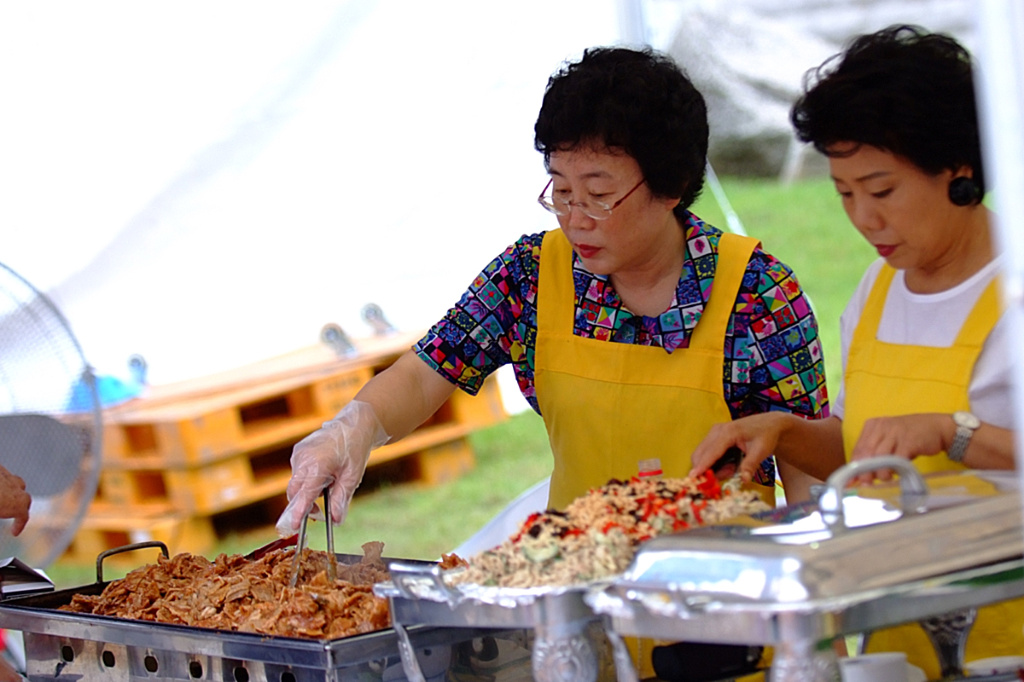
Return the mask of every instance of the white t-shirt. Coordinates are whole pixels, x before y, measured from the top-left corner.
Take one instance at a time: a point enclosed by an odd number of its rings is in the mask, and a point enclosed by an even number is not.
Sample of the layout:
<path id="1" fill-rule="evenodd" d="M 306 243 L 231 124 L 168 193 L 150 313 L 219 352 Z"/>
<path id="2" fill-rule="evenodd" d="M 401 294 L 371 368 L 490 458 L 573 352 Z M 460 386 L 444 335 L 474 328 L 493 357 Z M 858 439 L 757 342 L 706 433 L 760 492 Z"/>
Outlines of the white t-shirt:
<path id="1" fill-rule="evenodd" d="M 947 291 L 931 294 L 917 294 L 907 290 L 903 271 L 896 272 L 889 289 L 879 326 L 878 339 L 887 343 L 940 347 L 950 347 L 981 293 L 1000 270 L 1000 258 L 996 258 L 968 280 Z M 986 340 L 974 368 L 968 394 L 971 411 L 983 421 L 1004 428 L 1014 428 L 1014 415 L 1012 393 L 1013 368 L 1007 316 L 1003 314 Z M 869 266 L 840 319 L 842 362 L 844 376 L 851 340 L 869 294 L 884 261 L 879 259 Z M 843 418 L 845 394 L 843 386 L 831 404 L 831 414 Z"/>

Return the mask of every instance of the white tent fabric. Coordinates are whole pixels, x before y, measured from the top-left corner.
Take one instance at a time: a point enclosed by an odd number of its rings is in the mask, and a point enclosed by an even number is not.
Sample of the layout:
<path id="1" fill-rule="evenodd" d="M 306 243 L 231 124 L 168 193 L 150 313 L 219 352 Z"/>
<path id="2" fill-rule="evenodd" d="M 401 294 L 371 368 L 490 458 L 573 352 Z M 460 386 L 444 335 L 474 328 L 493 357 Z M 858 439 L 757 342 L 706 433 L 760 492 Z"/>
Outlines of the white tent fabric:
<path id="1" fill-rule="evenodd" d="M 424 327 L 444 313 L 488 260 L 521 234 L 545 229 L 550 222 L 533 201 L 546 179 L 540 156 L 532 149 L 532 127 L 548 75 L 566 58 L 589 46 L 617 41 L 616 4 L 610 0 L 499 3 L 362 0 L 299 3 L 189 2 L 10 3 L 0 8 L 0 78 L 6 102 L 0 113 L 1 259 L 54 298 L 98 371 L 124 375 L 130 354 L 145 355 L 153 384 L 211 373 L 316 343 L 322 324 L 335 321 L 355 337 L 371 333 L 358 316 L 365 302 L 378 302 L 392 323 L 406 330 Z"/>
<path id="2" fill-rule="evenodd" d="M 723 93 L 779 91 L 779 78 L 798 81 L 798 65 L 838 37 L 900 20 L 957 17 L 974 5 L 970 0 L 733 0 L 523 0 L 516 2 L 385 0 L 316 0 L 285 5 L 266 1 L 162 2 L 45 0 L 0 5 L 0 215 L 0 260 L 51 296 L 99 373 L 128 377 L 127 361 L 136 353 L 147 358 L 150 383 L 162 384 L 209 374 L 314 344 L 324 323 L 337 323 L 354 337 L 371 333 L 359 316 L 364 303 L 377 302 L 391 322 L 405 331 L 423 328 L 438 318 L 490 258 L 522 234 L 547 229 L 552 220 L 532 201 L 546 180 L 539 154 L 532 149 L 532 127 L 548 75 L 563 61 L 591 45 L 644 39 L 664 49 L 701 30 L 697 53 L 675 52 L 686 65 L 713 64 Z M 779 31 L 811 41 L 812 49 L 777 50 Z M 761 106 L 775 118 L 754 128 L 785 128 L 784 103 Z M 737 30 L 751 52 L 727 61 L 719 51 L 738 49 Z"/>

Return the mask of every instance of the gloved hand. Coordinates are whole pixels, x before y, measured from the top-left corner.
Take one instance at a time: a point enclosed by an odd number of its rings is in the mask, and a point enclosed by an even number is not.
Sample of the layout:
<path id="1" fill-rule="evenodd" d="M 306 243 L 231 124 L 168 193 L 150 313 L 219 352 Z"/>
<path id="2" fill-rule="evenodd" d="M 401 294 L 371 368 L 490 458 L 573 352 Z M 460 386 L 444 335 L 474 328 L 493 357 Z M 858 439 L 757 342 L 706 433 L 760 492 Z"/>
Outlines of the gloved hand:
<path id="1" fill-rule="evenodd" d="M 306 513 L 312 509 L 326 486 L 331 485 L 331 510 L 325 510 L 336 524 L 344 522 L 351 499 L 362 478 L 371 450 L 387 442 L 389 438 L 370 404 L 365 402 L 352 400 L 337 415 L 294 446 L 291 461 L 292 476 L 287 487 L 288 504 L 277 523 L 277 530 L 283 537 L 297 532 Z"/>

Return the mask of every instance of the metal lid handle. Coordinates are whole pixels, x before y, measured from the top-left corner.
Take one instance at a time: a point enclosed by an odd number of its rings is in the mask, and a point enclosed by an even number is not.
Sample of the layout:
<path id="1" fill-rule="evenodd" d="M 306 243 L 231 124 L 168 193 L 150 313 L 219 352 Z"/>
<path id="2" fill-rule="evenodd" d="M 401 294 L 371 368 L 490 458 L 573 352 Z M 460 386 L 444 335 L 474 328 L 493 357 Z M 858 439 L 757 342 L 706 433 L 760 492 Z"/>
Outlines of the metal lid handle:
<path id="1" fill-rule="evenodd" d="M 923 477 L 908 459 L 895 456 L 882 456 L 849 463 L 832 473 L 825 483 L 825 489 L 818 501 L 819 509 L 823 519 L 828 525 L 845 527 L 843 504 L 843 493 L 850 481 L 864 473 L 881 469 L 892 469 L 898 473 L 901 493 L 901 503 L 905 511 L 915 510 L 928 493 L 928 487 Z"/>
<path id="2" fill-rule="evenodd" d="M 453 607 L 462 602 L 462 596 L 459 591 L 452 588 L 445 583 L 442 573 L 443 569 L 437 564 L 426 567 L 422 565 L 411 564 L 395 561 L 389 563 L 389 571 L 392 583 L 399 593 L 407 599 L 413 600 L 423 598 L 428 593 L 435 598 L 439 597 Z"/>

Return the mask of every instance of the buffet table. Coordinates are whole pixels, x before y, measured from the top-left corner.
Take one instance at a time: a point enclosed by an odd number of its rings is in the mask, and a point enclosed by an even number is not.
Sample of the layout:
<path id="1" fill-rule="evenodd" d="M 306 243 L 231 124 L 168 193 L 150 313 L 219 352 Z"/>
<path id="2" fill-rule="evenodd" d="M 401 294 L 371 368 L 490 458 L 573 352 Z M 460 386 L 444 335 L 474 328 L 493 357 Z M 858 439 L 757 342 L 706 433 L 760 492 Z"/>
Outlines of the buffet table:
<path id="1" fill-rule="evenodd" d="M 772 682 L 832 682 L 840 679 L 832 640 L 902 623 L 926 621 L 946 627 L 950 637 L 938 647 L 949 679 L 959 677 L 966 629 L 953 627 L 973 608 L 1024 596 L 1024 517 L 1015 479 L 971 472 L 926 480 L 903 460 L 875 461 L 899 470 L 899 486 L 849 490 L 845 483 L 864 471 L 862 465 L 848 465 L 832 476 L 816 502 L 738 516 L 723 522 L 654 537 L 640 545 L 626 571 L 581 584 L 511 588 L 460 582 L 451 578 L 467 567 L 451 568 L 431 561 L 388 560 L 389 580 L 365 586 L 389 605 L 392 627 L 336 639 L 312 639 L 230 631 L 63 611 L 76 595 L 97 595 L 105 589 L 100 558 L 94 585 L 0 601 L 0 623 L 25 635 L 28 679 L 135 680 L 216 680 L 284 682 L 331 680 L 442 682 L 447 680 L 636 681 L 639 676 L 625 638 L 770 646 L 775 650 L 767 678 Z M 333 555 L 349 564 L 355 557 Z M 990 676 L 991 681 L 1015 678 Z"/>

